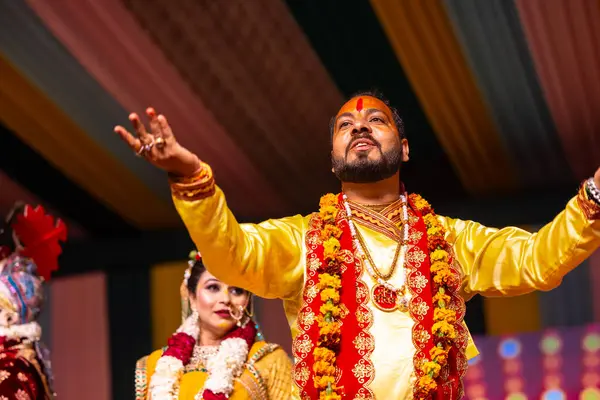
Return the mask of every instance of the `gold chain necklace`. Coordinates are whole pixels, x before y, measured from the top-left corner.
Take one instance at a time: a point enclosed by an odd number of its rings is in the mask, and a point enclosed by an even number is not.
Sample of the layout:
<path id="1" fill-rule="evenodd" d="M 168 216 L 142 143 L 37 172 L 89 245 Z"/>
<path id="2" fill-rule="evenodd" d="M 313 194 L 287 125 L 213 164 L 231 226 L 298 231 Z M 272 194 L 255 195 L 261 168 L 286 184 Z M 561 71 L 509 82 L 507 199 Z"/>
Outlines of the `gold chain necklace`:
<path id="1" fill-rule="evenodd" d="M 392 262 L 388 272 L 384 274 L 380 272 L 375 263 L 372 257 L 364 239 L 362 235 L 358 229 L 356 229 L 356 236 L 363 250 L 365 257 L 370 264 L 377 277 L 382 279 L 386 281 L 390 279 L 393 275 L 396 269 L 398 259 L 403 242 L 401 240 L 398 242 Z"/>

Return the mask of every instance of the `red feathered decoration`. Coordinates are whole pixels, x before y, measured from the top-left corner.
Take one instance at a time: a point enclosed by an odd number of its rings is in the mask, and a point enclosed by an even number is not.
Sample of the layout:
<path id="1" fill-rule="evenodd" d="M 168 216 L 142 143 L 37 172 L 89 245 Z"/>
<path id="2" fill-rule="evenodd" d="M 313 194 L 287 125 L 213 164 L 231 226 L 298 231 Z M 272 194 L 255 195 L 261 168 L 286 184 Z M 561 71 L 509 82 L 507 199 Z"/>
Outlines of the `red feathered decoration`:
<path id="1" fill-rule="evenodd" d="M 63 221 L 45 213 L 44 207 L 38 205 L 36 208 L 26 205 L 23 213 L 17 216 L 16 220 L 11 226 L 18 237 L 24 249 L 19 252 L 24 256 L 33 259 L 37 266 L 38 274 L 48 281 L 52 272 L 58 270 L 58 257 L 62 251 L 59 241 L 66 241 L 67 237 L 67 228 Z"/>

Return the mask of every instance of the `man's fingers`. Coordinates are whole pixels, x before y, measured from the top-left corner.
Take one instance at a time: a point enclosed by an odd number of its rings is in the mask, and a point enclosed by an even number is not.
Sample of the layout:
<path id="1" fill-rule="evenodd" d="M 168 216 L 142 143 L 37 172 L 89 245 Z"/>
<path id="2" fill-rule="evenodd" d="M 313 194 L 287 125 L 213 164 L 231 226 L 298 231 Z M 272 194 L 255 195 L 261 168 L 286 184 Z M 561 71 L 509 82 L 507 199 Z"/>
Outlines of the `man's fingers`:
<path id="1" fill-rule="evenodd" d="M 140 151 L 141 145 L 141 141 L 123 127 L 121 126 L 117 126 L 114 128 L 114 132 L 118 134 L 124 142 L 125 142 L 136 152 Z"/>
<path id="2" fill-rule="evenodd" d="M 161 114 L 157 118 L 158 122 L 159 122 L 162 133 L 162 135 L 165 140 L 169 138 L 173 138 L 174 136 L 172 132 L 171 128 L 165 116 Z"/>
<path id="3" fill-rule="evenodd" d="M 136 113 L 132 113 L 129 115 L 129 119 L 132 124 L 135 131 L 138 137 L 138 138 L 142 138 L 144 135 L 148 135 L 148 133 L 144 125 L 141 121 L 139 117 Z"/>
<path id="4" fill-rule="evenodd" d="M 153 136 L 158 137 L 162 136 L 162 133 L 160 124 L 157 118 L 157 115 L 155 109 L 151 107 L 147 108 L 146 113 L 150 121 L 150 125 L 151 133 Z"/>

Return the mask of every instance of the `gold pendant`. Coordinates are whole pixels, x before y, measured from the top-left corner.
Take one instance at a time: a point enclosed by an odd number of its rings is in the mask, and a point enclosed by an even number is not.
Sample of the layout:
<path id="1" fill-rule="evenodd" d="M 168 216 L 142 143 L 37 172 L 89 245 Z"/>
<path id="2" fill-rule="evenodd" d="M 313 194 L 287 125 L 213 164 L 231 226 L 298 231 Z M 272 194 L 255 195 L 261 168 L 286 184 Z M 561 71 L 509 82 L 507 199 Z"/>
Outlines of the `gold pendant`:
<path id="1" fill-rule="evenodd" d="M 398 310 L 402 312 L 407 312 L 409 307 L 409 302 L 407 298 L 396 291 L 388 288 L 381 284 L 377 284 L 372 287 L 371 293 L 374 306 L 383 312 L 392 312 Z"/>

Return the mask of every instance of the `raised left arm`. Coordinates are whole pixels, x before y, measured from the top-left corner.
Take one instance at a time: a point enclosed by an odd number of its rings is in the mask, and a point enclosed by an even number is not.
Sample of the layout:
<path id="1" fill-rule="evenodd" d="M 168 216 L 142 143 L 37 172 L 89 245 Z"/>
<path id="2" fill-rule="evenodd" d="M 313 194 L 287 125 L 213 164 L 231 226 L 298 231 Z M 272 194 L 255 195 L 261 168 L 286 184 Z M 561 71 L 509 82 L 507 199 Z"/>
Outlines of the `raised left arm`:
<path id="1" fill-rule="evenodd" d="M 515 227 L 501 229 L 489 228 L 475 222 L 439 217 L 447 231 L 447 239 L 453 246 L 457 260 L 463 272 L 463 295 L 467 299 L 478 293 L 487 296 L 511 296 L 524 294 L 537 290 L 549 290 L 558 286 L 564 276 L 592 254 L 600 245 L 600 205 L 591 198 L 584 184 L 577 195 L 570 200 L 565 209 L 548 224 L 535 233 L 530 233 Z M 596 174 L 596 181 L 600 180 L 600 170 Z"/>

